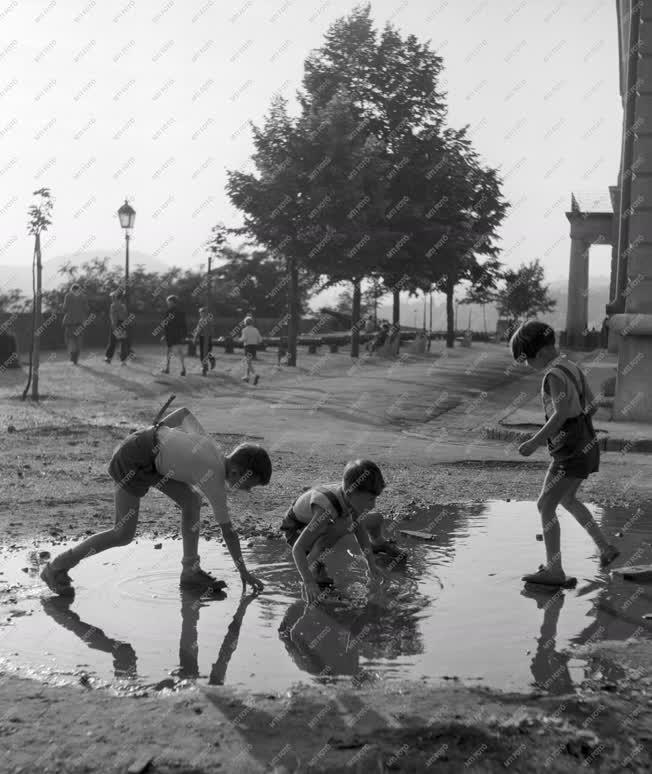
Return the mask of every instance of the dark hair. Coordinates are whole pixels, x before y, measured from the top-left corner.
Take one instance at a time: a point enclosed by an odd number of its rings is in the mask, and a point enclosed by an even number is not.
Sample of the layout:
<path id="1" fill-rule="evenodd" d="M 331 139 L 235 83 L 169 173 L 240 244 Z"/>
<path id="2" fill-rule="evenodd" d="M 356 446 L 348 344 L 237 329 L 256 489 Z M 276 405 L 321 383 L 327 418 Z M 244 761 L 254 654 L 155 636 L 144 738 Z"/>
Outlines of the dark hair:
<path id="1" fill-rule="evenodd" d="M 343 476 L 344 491 L 347 495 L 357 491 L 368 492 L 378 497 L 385 487 L 385 482 L 379 467 L 377 464 L 369 460 L 358 459 L 358 460 L 348 462 L 345 468 Z"/>
<path id="2" fill-rule="evenodd" d="M 521 324 L 511 338 L 510 343 L 512 355 L 515 360 L 522 360 L 525 358 L 534 358 L 540 350 L 547 346 L 554 346 L 555 342 L 555 332 L 550 326 L 544 323 L 536 321 L 531 321 Z"/>
<path id="3" fill-rule="evenodd" d="M 236 447 L 229 455 L 230 460 L 242 470 L 244 475 L 250 474 L 258 479 L 262 485 L 267 485 L 271 479 L 272 469 L 272 465 L 271 460 L 266 450 L 262 447 L 256 444 L 248 443 L 243 443 Z"/>

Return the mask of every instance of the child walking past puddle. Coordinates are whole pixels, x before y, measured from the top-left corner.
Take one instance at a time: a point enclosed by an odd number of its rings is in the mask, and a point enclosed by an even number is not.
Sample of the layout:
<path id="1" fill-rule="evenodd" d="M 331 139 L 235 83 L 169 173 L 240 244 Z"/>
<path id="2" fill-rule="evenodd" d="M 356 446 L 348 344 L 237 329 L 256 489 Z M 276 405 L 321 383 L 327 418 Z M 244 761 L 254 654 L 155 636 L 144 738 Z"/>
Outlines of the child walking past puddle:
<path id="1" fill-rule="evenodd" d="M 323 556 L 331 550 L 339 540 L 352 531 L 367 561 L 372 578 L 377 579 L 382 577 L 373 557 L 374 553 L 385 552 L 400 560 L 405 556 L 397 547 L 383 536 L 383 515 L 372 512 L 376 499 L 386 486 L 378 465 L 370 460 L 356 460 L 347 464 L 341 483 L 329 484 L 312 488 L 301 494 L 287 512 L 280 528 L 292 550 L 293 559 L 305 586 L 308 602 L 319 600 L 321 586 L 330 586 L 334 582 L 326 574 Z"/>
<path id="2" fill-rule="evenodd" d="M 595 411 L 594 398 L 579 367 L 561 355 L 555 344 L 555 332 L 547 325 L 536 320 L 522 324 L 513 335 L 510 342 L 512 355 L 516 361 L 525 361 L 536 370 L 544 372 L 541 384 L 541 394 L 546 421 L 543 427 L 531 438 L 519 446 L 520 455 L 529 456 L 540 446 L 546 442 L 552 459 L 537 504 L 541 516 L 547 563 L 536 572 L 523 576 L 524 582 L 563 587 L 573 580 L 567 577 L 563 568 L 560 544 L 560 529 L 556 513 L 558 505 L 563 505 L 586 531 L 599 549 L 601 566 L 608 566 L 618 555 L 618 550 L 610 544 L 588 509 L 578 498 L 577 494 L 582 482 L 599 469 L 600 455 L 598 441 L 592 422 L 592 415 Z"/>
<path id="3" fill-rule="evenodd" d="M 253 362 L 256 356 L 257 347 L 264 341 L 257 327 L 254 326 L 252 317 L 246 317 L 244 321 L 245 325 L 241 334 L 241 340 L 244 346 L 246 373 L 242 380 L 249 383 L 250 376 L 254 375 L 254 386 L 258 383 L 260 375 L 256 374 Z"/>
<path id="4" fill-rule="evenodd" d="M 271 461 L 266 451 L 256 444 L 242 443 L 226 456 L 187 408 L 180 408 L 150 427 L 129 435 L 114 452 L 108 470 L 114 481 L 115 513 L 115 527 L 91 536 L 75 547 L 60 554 L 45 565 L 40 577 L 56 595 L 70 595 L 74 593 L 69 571 L 83 560 L 110 548 L 128 545 L 135 537 L 141 500 L 152 487 L 159 489 L 181 508 L 181 527 L 183 546 L 181 585 L 209 589 L 225 585 L 200 568 L 198 549 L 201 497 L 197 489 L 205 495 L 221 528 L 224 541 L 239 572 L 244 587 L 249 585 L 259 592 L 264 585 L 247 570 L 242 555 L 238 536 L 231 522 L 226 499 L 226 486 L 247 491 L 256 486 L 269 484 L 271 476 Z"/>

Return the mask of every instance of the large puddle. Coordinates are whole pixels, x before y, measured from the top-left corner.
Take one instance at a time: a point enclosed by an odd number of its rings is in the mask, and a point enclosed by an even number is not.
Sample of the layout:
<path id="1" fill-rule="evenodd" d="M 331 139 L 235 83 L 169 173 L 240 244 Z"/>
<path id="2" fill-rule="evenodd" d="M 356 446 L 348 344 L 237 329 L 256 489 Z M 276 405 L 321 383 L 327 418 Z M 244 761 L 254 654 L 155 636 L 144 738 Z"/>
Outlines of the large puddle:
<path id="1" fill-rule="evenodd" d="M 241 587 L 226 549 L 213 541 L 201 541 L 202 565 L 230 584 L 222 598 L 208 598 L 178 589 L 182 542 L 145 540 L 92 557 L 71 572 L 77 591 L 73 601 L 51 596 L 26 556 L 3 551 L 0 590 L 6 602 L 0 608 L 0 669 L 55 682 L 110 685 L 121 691 L 182 686 L 191 681 L 238 686 L 263 691 L 282 691 L 299 681 L 422 679 L 437 681 L 454 679 L 504 690 L 540 689 L 556 693 L 570 691 L 588 676 L 589 664 L 562 651 L 571 646 L 597 640 L 652 636 L 652 584 L 639 585 L 601 571 L 590 539 L 570 516 L 560 510 L 565 570 L 579 579 L 576 589 L 565 591 L 525 590 L 519 576 L 538 567 L 544 556 L 543 544 L 535 539 L 541 525 L 532 502 L 490 502 L 438 508 L 417 515 L 402 527 L 433 533 L 431 542 L 399 535 L 399 542 L 411 551 L 407 567 L 390 571 L 382 589 L 368 596 L 362 561 L 353 544 L 327 559 L 328 568 L 336 583 L 336 591 L 319 607 L 305 605 L 289 551 L 282 541 L 258 539 L 243 551 L 248 565 L 267 584 L 263 594 L 241 598 Z M 593 509 L 596 516 L 622 553 L 613 565 L 652 563 L 652 522 L 644 512 Z M 42 545 L 37 548 L 57 553 L 66 546 Z"/>

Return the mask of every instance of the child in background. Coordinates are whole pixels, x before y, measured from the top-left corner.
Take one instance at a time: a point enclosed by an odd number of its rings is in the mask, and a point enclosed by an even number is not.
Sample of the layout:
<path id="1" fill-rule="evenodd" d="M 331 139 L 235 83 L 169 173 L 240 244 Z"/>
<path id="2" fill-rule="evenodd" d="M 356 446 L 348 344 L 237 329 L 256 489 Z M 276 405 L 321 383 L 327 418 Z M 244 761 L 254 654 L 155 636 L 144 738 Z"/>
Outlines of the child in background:
<path id="1" fill-rule="evenodd" d="M 385 552 L 402 561 L 406 555 L 383 536 L 383 516 L 372 511 L 377 497 L 386 486 L 378 465 L 368 460 L 357 460 L 346 464 L 341 483 L 330 484 L 313 488 L 300 495 L 286 514 L 281 527 L 292 550 L 293 559 L 304 583 L 309 603 L 317 601 L 320 593 L 319 586 L 333 585 L 327 574 L 322 558 L 347 533 L 353 532 L 367 561 L 372 578 L 380 578 L 381 574 L 373 558 L 373 553 Z"/>
<path id="2" fill-rule="evenodd" d="M 249 316 L 244 319 L 244 327 L 241 334 L 241 340 L 244 346 L 246 373 L 242 380 L 248 383 L 250 375 L 254 375 L 254 386 L 259 382 L 259 376 L 255 372 L 253 364 L 253 360 L 256 356 L 257 346 L 264 341 L 258 329 L 254 326 L 252 317 Z"/>
<path id="3" fill-rule="evenodd" d="M 40 577 L 56 595 L 73 596 L 74 590 L 68 572 L 81 561 L 110 548 L 127 545 L 133 540 L 137 527 L 141 500 L 152 487 L 159 489 L 181 508 L 181 528 L 183 547 L 181 585 L 211 590 L 221 588 L 224 584 L 202 569 L 198 552 L 201 498 L 197 489 L 205 495 L 211 505 L 215 519 L 221 528 L 224 542 L 239 572 L 244 588 L 249 585 L 259 592 L 264 585 L 247 570 L 242 557 L 238 535 L 231 522 L 226 497 L 226 485 L 247 491 L 255 486 L 268 484 L 272 471 L 270 458 L 263 448 L 254 444 L 243 443 L 226 456 L 187 408 L 180 408 L 153 425 L 130 435 L 116 448 L 107 470 L 114 481 L 115 511 L 115 527 L 91 536 L 73 548 L 63 552 L 45 565 Z"/>
<path id="4" fill-rule="evenodd" d="M 202 374 L 206 377 L 210 363 L 211 370 L 215 369 L 215 359 L 212 353 L 212 324 L 213 316 L 206 307 L 199 308 L 199 320 L 193 334 L 193 340 L 195 344 L 199 346 L 199 355 L 202 365 Z"/>
<path id="5" fill-rule="evenodd" d="M 590 512 L 577 496 L 578 490 L 584 480 L 599 469 L 600 452 L 591 417 L 595 413 L 594 398 L 579 367 L 574 363 L 562 357 L 555 345 L 555 333 L 548 325 L 534 320 L 521 325 L 513 335 L 510 342 L 513 358 L 518 361 L 526 360 L 531 367 L 544 373 L 541 385 L 541 394 L 546 420 L 545 425 L 531 438 L 519 446 L 519 453 L 529 457 L 540 445 L 547 443 L 552 460 L 545 477 L 543 487 L 537 503 L 542 522 L 547 561 L 538 571 L 521 578 L 526 582 L 554 586 L 564 586 L 568 580 L 563 569 L 560 546 L 560 531 L 556 510 L 559 504 L 564 506 L 593 539 L 599 550 L 601 566 L 607 566 L 619 555 L 618 550 L 609 543 Z"/>
<path id="6" fill-rule="evenodd" d="M 181 370 L 180 375 L 185 377 L 186 373 L 183 348 L 188 334 L 185 313 L 178 305 L 178 299 L 176 295 L 171 295 L 166 298 L 167 307 L 167 311 L 162 321 L 162 325 L 164 328 L 164 339 L 167 347 L 166 358 L 166 367 L 162 369 L 162 373 L 169 374 L 170 370 L 170 362 L 173 352 L 178 357 L 181 363 Z"/>

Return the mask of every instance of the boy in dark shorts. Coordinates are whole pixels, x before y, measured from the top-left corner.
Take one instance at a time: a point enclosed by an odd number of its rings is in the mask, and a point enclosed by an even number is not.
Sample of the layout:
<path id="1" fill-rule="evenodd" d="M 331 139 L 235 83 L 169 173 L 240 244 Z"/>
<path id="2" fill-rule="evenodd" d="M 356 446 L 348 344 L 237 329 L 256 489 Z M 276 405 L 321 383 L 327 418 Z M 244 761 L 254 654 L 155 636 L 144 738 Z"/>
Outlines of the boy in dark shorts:
<path id="1" fill-rule="evenodd" d="M 241 553 L 239 538 L 231 523 L 226 500 L 226 485 L 247 491 L 255 486 L 267 484 L 271 477 L 271 461 L 263 447 L 252 444 L 241 444 L 226 456 L 187 408 L 182 408 L 173 412 L 160 422 L 128 436 L 115 451 L 109 465 L 109 472 L 115 483 L 115 526 L 111 529 L 95 534 L 73 548 L 58 555 L 44 567 L 40 577 L 55 594 L 70 595 L 74 593 L 68 571 L 83 559 L 113 547 L 126 546 L 134 537 L 138 521 L 140 502 L 151 487 L 157 488 L 180 506 L 183 549 L 181 585 L 209 589 L 224 587 L 223 583 L 201 569 L 198 549 L 201 497 L 196 488 L 206 496 L 221 527 L 224 540 L 238 570 L 244 587 L 251 585 L 256 592 L 264 585 L 246 569 Z"/>
<path id="2" fill-rule="evenodd" d="M 579 367 L 574 363 L 561 356 L 555 345 L 555 332 L 546 324 L 534 320 L 521 325 L 513 335 L 510 342 L 513 358 L 518 361 L 526 360 L 531 367 L 545 372 L 541 384 L 541 394 L 546 420 L 545 425 L 531 438 L 519 446 L 519 453 L 528 457 L 541 445 L 547 442 L 552 461 L 546 474 L 537 505 L 542 521 L 547 563 L 539 571 L 522 577 L 525 582 L 554 586 L 565 586 L 568 581 L 562 566 L 559 525 L 556 514 L 557 505 L 562 504 L 594 540 L 600 552 L 601 565 L 606 566 L 618 556 L 618 550 L 609 543 L 590 512 L 577 496 L 578 489 L 589 475 L 598 471 L 600 455 L 598 442 L 590 416 L 595 413 L 594 398 Z"/>
<path id="3" fill-rule="evenodd" d="M 305 585 L 308 602 L 318 601 L 320 592 L 319 587 L 332 585 L 332 580 L 326 575 L 325 566 L 320 557 L 331 549 L 347 533 L 353 532 L 367 561 L 372 578 L 380 578 L 380 572 L 373 558 L 373 553 L 386 552 L 398 560 L 405 559 L 405 554 L 383 536 L 383 516 L 372 511 L 377 497 L 386 486 L 378 465 L 368 460 L 357 460 L 348 463 L 344 471 L 342 483 L 316 487 L 308 490 L 299 496 L 284 518 L 281 529 L 292 549 L 293 559 Z"/>

